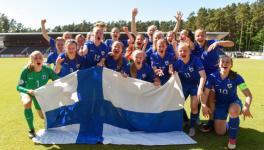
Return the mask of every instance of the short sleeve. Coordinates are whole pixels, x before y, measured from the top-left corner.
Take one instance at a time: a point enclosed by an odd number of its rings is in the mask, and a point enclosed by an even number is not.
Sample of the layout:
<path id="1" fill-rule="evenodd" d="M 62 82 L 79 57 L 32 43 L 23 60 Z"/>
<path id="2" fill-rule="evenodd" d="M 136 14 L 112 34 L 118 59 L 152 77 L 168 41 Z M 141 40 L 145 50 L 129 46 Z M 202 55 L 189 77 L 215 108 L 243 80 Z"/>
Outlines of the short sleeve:
<path id="1" fill-rule="evenodd" d="M 209 89 L 212 89 L 213 87 L 214 79 L 215 78 L 211 75 L 210 74 L 206 81 L 205 87 Z"/>
<path id="2" fill-rule="evenodd" d="M 178 72 L 179 72 L 180 64 L 179 66 L 180 60 L 178 60 L 174 62 L 173 65 L 173 70 L 177 71 Z"/>
<path id="3" fill-rule="evenodd" d="M 236 78 L 236 84 L 239 85 L 245 82 L 243 78 L 241 78 L 243 77 L 238 74 Z"/>
<path id="4" fill-rule="evenodd" d="M 47 68 L 49 72 L 50 79 L 53 81 L 59 78 L 58 76 L 51 68 L 47 67 Z"/>
<path id="5" fill-rule="evenodd" d="M 196 57 L 195 60 L 194 65 L 195 63 L 195 67 L 196 67 L 198 71 L 204 70 L 204 67 L 200 59 Z"/>
<path id="6" fill-rule="evenodd" d="M 50 38 L 49 45 L 50 43 L 50 47 L 55 48 L 56 46 L 56 44 L 54 43 L 56 43 L 54 39 L 52 38 Z"/>

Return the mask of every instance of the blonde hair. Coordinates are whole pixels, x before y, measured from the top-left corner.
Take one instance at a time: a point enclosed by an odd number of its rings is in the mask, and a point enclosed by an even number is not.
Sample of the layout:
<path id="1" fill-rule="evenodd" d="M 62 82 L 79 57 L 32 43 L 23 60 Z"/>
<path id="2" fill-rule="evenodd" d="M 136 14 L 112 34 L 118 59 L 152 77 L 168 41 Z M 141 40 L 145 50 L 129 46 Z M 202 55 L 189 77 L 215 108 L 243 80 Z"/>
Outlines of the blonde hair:
<path id="1" fill-rule="evenodd" d="M 152 25 L 148 26 L 147 32 L 148 31 L 152 28 L 155 28 L 153 29 L 157 30 L 157 27 L 155 25 Z"/>
<path id="2" fill-rule="evenodd" d="M 190 45 L 186 42 L 183 41 L 179 42 L 178 47 L 178 48 L 181 47 L 185 47 L 185 46 L 189 48 L 187 49 L 190 49 Z"/>
<path id="3" fill-rule="evenodd" d="M 130 71 L 131 77 L 136 78 L 137 78 L 137 71 L 136 66 L 134 62 L 136 58 L 136 55 L 142 53 L 143 53 L 143 57 L 145 57 L 145 53 L 141 50 L 137 50 L 139 49 L 135 50 L 132 52 L 132 58 L 133 62 L 131 64 Z"/>
<path id="4" fill-rule="evenodd" d="M 66 41 L 60 36 L 55 39 L 56 42 L 60 40 L 62 40 L 64 42 Z"/>
<path id="5" fill-rule="evenodd" d="M 82 38 L 85 39 L 85 37 L 81 34 L 77 34 L 75 37 L 76 42 L 78 39 L 78 38 Z"/>
<path id="6" fill-rule="evenodd" d="M 123 63 L 122 51 L 121 53 L 118 59 L 117 67 L 120 68 L 122 67 Z M 118 41 L 114 41 L 112 44 L 111 50 L 113 50 L 113 46 L 116 44 L 119 44 L 121 46 L 121 50 L 123 50 L 124 45 L 123 44 L 122 42 Z"/>
<path id="7" fill-rule="evenodd" d="M 164 36 L 163 32 L 159 31 L 155 31 L 153 35 L 153 50 L 156 51 L 157 47 L 157 41 L 159 41 L 155 39 L 156 36 L 161 35 L 161 40 L 162 38 L 163 40 Z"/>
<path id="8" fill-rule="evenodd" d="M 27 68 L 31 71 L 35 70 L 34 69 L 34 59 L 38 56 L 40 56 L 43 60 L 43 55 L 40 51 L 36 50 L 32 52 L 29 56 L 30 59 L 27 65 Z"/>
<path id="9" fill-rule="evenodd" d="M 195 30 L 195 36 L 199 33 L 201 33 L 206 36 L 206 31 L 203 29 L 199 29 Z"/>
<path id="10" fill-rule="evenodd" d="M 117 30 L 117 32 L 120 32 L 119 28 L 115 27 L 113 27 L 111 31 L 111 32 L 115 32 L 113 31 Z"/>
<path id="11" fill-rule="evenodd" d="M 102 29 L 104 30 L 102 31 L 106 31 L 107 30 L 107 26 L 104 22 L 100 21 L 96 22 L 94 25 L 94 27 L 98 27 Z"/>
<path id="12" fill-rule="evenodd" d="M 72 34 L 68 31 L 67 31 L 65 32 L 64 32 L 62 37 L 64 40 L 68 40 L 64 38 L 66 38 L 66 35 L 70 35 L 72 38 Z"/>

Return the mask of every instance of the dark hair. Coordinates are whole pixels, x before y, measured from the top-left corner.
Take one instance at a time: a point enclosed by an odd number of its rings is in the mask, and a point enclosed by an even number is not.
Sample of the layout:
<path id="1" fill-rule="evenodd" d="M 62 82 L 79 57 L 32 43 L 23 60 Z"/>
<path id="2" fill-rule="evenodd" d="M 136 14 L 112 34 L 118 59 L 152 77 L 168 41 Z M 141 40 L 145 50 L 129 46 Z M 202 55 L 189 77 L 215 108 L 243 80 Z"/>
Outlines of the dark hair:
<path id="1" fill-rule="evenodd" d="M 231 80 L 234 80 L 237 76 L 237 72 L 236 72 L 232 70 L 230 70 L 227 78 Z M 221 57 L 220 55 L 219 62 L 222 61 L 220 60 L 226 58 L 231 60 L 231 64 L 233 65 L 233 61 L 232 58 L 226 55 L 222 55 Z"/>
<path id="2" fill-rule="evenodd" d="M 188 31 L 188 36 L 193 43 L 195 38 L 193 32 L 191 30 L 187 29 L 185 30 Z"/>
<path id="3" fill-rule="evenodd" d="M 76 54 L 74 60 L 76 62 L 78 62 L 78 57 L 77 46 L 77 42 L 73 39 L 68 39 L 67 41 L 66 39 L 65 46 L 65 47 L 70 44 L 75 44 L 76 48 Z M 65 62 L 69 62 L 70 60 L 66 51 L 65 55 L 66 57 Z"/>

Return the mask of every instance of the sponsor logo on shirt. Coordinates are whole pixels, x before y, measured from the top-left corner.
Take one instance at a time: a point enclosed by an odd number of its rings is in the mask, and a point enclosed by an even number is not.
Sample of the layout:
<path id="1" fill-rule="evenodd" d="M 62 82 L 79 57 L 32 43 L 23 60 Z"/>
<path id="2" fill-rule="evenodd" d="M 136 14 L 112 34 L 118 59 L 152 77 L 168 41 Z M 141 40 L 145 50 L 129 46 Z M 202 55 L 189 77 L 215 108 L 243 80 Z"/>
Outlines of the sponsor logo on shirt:
<path id="1" fill-rule="evenodd" d="M 24 80 L 20 80 L 18 84 L 21 85 L 25 84 L 24 83 Z"/>

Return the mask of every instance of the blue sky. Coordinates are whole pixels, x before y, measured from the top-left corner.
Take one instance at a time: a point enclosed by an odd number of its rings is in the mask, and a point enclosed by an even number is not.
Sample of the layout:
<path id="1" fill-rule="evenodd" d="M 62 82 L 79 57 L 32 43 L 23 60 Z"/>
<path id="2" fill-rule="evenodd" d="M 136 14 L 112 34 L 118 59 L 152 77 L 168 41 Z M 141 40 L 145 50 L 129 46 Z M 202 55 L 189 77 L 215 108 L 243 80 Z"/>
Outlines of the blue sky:
<path id="1" fill-rule="evenodd" d="M 200 7 L 211 8 L 218 8 L 223 7 L 229 4 L 243 2 L 254 2 L 254 0 L 185 0 L 70 0 L 41 0 L 43 1 L 35 0 L 0 0 L 0 13 L 4 13 L 10 18 L 12 18 L 28 27 L 36 28 L 40 28 L 40 21 L 43 17 L 47 19 L 47 26 L 52 28 L 57 25 L 63 25 L 73 23 L 79 23 L 83 20 L 94 22 L 99 20 L 104 21 L 130 20 L 131 16 L 131 9 L 135 7 L 139 9 L 139 13 L 136 20 L 173 20 L 176 12 L 178 9 L 184 13 L 183 19 L 185 20 L 192 11 L 197 12 Z"/>

